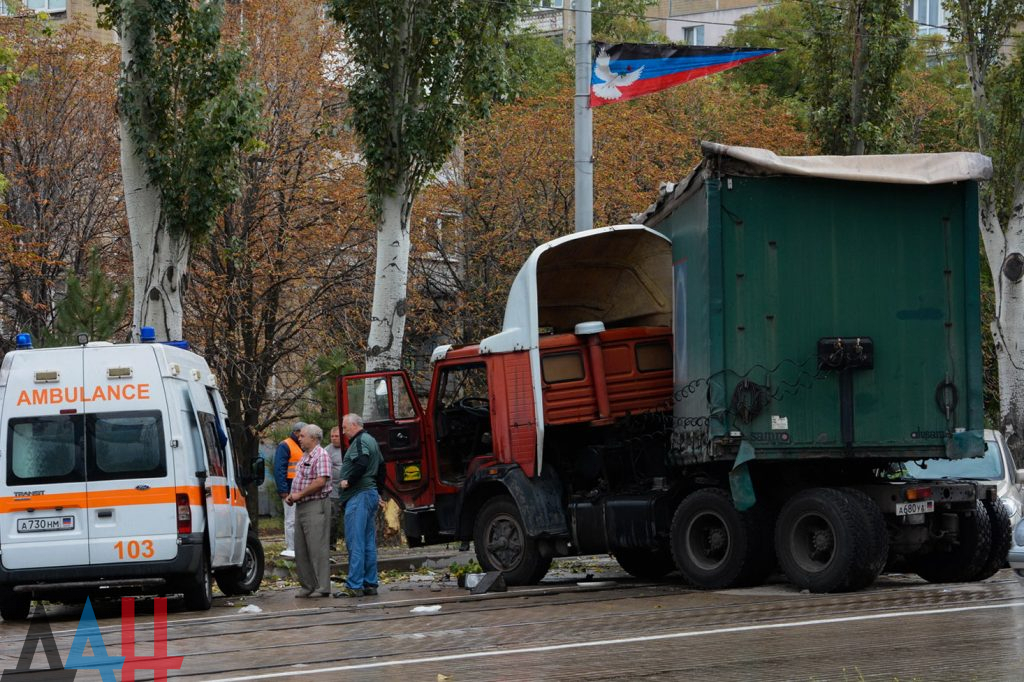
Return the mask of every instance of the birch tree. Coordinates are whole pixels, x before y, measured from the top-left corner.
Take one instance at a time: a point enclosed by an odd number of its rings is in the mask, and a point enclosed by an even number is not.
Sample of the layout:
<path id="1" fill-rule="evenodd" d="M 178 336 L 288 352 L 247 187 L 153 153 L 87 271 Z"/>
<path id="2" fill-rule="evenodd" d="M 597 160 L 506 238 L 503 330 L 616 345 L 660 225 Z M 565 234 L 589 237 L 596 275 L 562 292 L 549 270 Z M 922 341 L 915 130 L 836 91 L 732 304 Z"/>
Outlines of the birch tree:
<path id="1" fill-rule="evenodd" d="M 993 157 L 994 179 L 983 188 L 980 200 L 980 217 L 985 251 L 994 286 L 995 310 L 991 328 L 998 366 L 1001 427 L 1017 462 L 1024 462 L 1024 54 L 1024 46 L 1019 39 L 1015 46 L 1010 43 L 1012 31 L 1024 18 L 1024 2 L 1020 0 L 955 0 L 949 4 L 951 34 L 961 42 L 972 91 L 979 151 Z"/>
<path id="2" fill-rule="evenodd" d="M 94 0 L 106 25 L 117 29 L 121 46 L 121 76 L 118 91 L 122 177 L 133 259 L 133 335 L 137 338 L 141 326 L 154 327 L 158 339 L 182 339 L 183 299 L 191 244 L 211 230 L 216 218 L 238 193 L 238 150 L 255 135 L 257 123 L 256 89 L 239 81 L 245 54 L 239 49 L 222 45 L 223 0 L 163 0 L 154 3 L 141 0 Z"/>
<path id="3" fill-rule="evenodd" d="M 411 210 L 417 194 L 446 161 L 467 122 L 486 113 L 493 98 L 503 92 L 506 84 L 505 61 L 506 39 L 514 25 L 518 7 L 514 1 L 480 2 L 476 0 L 331 0 L 332 15 L 345 32 L 344 52 L 355 63 L 355 75 L 349 89 L 353 123 L 365 161 L 368 192 L 377 227 L 375 279 L 366 361 L 367 370 L 400 367 L 406 315 Z"/>

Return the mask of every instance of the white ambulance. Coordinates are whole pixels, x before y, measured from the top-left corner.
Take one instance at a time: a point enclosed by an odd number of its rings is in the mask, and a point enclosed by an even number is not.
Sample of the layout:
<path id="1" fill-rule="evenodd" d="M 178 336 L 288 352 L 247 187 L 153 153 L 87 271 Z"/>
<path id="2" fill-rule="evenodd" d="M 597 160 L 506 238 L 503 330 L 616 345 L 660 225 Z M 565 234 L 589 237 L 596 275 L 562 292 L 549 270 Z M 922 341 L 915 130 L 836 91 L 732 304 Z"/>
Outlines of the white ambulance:
<path id="1" fill-rule="evenodd" d="M 79 601 L 87 595 L 128 593 L 183 594 L 188 609 L 210 609 L 213 577 L 227 595 L 256 591 L 263 575 L 263 550 L 257 535 L 252 531 L 227 434 L 226 410 L 206 361 L 198 355 L 175 345 L 155 343 L 152 329 L 142 329 L 143 343 L 118 345 L 81 338 L 80 346 L 33 350 L 29 334 L 18 335 L 18 349 L 5 354 L 0 371 L 0 614 L 6 620 L 24 619 L 33 599 Z"/>

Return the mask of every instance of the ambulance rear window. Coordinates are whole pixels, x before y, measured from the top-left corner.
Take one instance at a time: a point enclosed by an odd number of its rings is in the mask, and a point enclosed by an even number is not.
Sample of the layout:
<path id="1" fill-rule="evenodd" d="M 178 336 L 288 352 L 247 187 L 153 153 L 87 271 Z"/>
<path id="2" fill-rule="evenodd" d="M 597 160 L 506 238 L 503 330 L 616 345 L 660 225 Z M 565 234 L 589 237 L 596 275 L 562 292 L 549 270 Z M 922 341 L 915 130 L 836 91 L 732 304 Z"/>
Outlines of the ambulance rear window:
<path id="1" fill-rule="evenodd" d="M 88 414 L 87 431 L 89 480 L 105 480 L 141 477 L 161 477 L 166 475 L 162 425 L 159 411 L 147 412 Z"/>
<path id="2" fill-rule="evenodd" d="M 78 482 L 84 481 L 84 467 L 82 461 L 82 419 L 66 416 L 54 416 L 11 419 L 8 426 L 7 484 Z"/>
<path id="3" fill-rule="evenodd" d="M 46 416 L 10 419 L 8 427 L 6 474 L 8 485 L 58 483 L 163 477 L 167 475 L 166 458 L 161 416 L 158 411 L 131 412 Z"/>

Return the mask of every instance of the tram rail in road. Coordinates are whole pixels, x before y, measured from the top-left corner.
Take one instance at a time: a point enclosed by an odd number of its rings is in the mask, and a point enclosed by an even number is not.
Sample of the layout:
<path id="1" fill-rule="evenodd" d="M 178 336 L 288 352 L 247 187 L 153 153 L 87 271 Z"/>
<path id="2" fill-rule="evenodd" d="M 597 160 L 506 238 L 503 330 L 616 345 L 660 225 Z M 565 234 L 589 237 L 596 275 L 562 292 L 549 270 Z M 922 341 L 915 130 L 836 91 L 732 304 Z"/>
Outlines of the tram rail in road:
<path id="1" fill-rule="evenodd" d="M 178 679 L 214 680 L 394 678 L 434 681 L 437 673 L 459 679 L 578 679 L 687 676 L 691 679 L 870 679 L 872 675 L 921 680 L 976 679 L 980 680 L 1023 679 L 1019 647 L 1024 635 L 1024 588 L 1007 570 L 987 583 L 937 585 L 898 579 L 884 580 L 870 590 L 849 594 L 803 595 L 784 585 L 717 592 L 696 592 L 681 584 L 614 581 L 608 587 L 581 587 L 572 580 L 478 596 L 450 590 L 441 593 L 383 592 L 377 600 L 295 600 L 290 591 L 269 591 L 249 600 L 265 609 L 262 614 L 242 615 L 219 598 L 214 606 L 232 611 L 200 618 L 188 613 L 172 613 L 168 623 L 168 654 L 185 656 L 182 669 L 171 674 Z M 79 611 L 52 606 L 50 625 L 63 660 L 71 647 Z M 23 644 L 26 624 L 4 624 L 0 633 L 0 653 L 13 669 Z M 120 647 L 120 624 L 112 613 L 97 609 L 101 631 L 111 654 Z M 138 632 L 137 652 L 151 652 L 153 632 L 142 625 Z M 426 604 L 441 605 L 439 612 L 420 616 L 411 609 Z M 96 671 L 82 670 L 76 680 L 100 679 Z M 41 650 L 34 667 L 46 664 Z M 152 621 L 143 614 L 140 625 Z"/>

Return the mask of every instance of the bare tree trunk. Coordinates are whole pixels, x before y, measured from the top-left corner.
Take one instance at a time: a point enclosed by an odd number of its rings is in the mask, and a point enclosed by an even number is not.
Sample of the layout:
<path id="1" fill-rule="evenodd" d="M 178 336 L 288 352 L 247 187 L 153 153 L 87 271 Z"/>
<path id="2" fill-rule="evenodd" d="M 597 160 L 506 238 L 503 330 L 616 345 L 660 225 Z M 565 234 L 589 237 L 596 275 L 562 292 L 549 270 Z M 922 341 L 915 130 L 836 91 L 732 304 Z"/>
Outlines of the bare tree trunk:
<path id="1" fill-rule="evenodd" d="M 366 370 L 400 369 L 404 335 L 410 242 L 409 224 L 412 204 L 406 181 L 403 177 L 395 184 L 394 193 L 381 197 L 381 211 L 378 225 L 375 280 L 370 330 L 367 347 Z"/>
<path id="2" fill-rule="evenodd" d="M 1018 467 L 1024 462 L 1024 433 L 1018 431 L 1016 425 L 1024 424 L 1024 207 L 1024 193 L 1018 192 L 1014 202 L 1015 209 L 1005 232 L 1000 225 L 992 198 L 985 199 L 981 210 L 982 232 L 988 264 L 992 275 L 995 292 L 995 315 L 991 326 L 998 365 L 1001 427 Z"/>
<path id="3" fill-rule="evenodd" d="M 142 326 L 154 327 L 158 340 L 182 339 L 182 297 L 190 246 L 187 235 L 170 235 L 162 219 L 161 197 L 158 190 L 149 180 L 144 163 L 138 153 L 123 115 L 120 122 L 121 165 L 133 260 L 133 317 L 132 336 L 137 340 Z M 123 64 L 128 65 L 132 59 L 131 48 L 135 38 L 129 33 L 121 42 Z"/>

